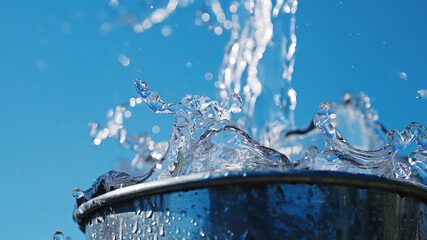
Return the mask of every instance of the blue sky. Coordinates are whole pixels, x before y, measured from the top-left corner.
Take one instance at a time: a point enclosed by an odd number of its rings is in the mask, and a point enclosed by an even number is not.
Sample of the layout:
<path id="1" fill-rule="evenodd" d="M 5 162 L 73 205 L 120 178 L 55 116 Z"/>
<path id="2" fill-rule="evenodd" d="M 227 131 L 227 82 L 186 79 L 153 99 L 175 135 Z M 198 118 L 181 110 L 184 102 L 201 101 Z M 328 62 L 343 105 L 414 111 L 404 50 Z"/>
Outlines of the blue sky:
<path id="1" fill-rule="evenodd" d="M 96 177 L 113 168 L 119 159 L 129 158 L 130 154 L 111 140 L 98 147 L 90 145 L 87 125 L 89 121 L 105 122 L 108 109 L 137 95 L 132 84 L 133 78 L 141 77 L 168 102 L 177 102 L 187 93 L 207 95 L 215 99 L 214 81 L 205 81 L 205 72 L 212 72 L 215 78 L 222 60 L 224 46 L 228 39 L 227 34 L 216 36 L 203 27 L 194 26 L 194 12 L 191 8 L 178 10 L 167 21 L 142 34 L 136 34 L 128 27 L 117 22 L 117 11 L 108 7 L 108 1 L 82 1 L 26 0 L 20 1 L 0 1 L 0 101 L 2 105 L 0 116 L 0 129 L 2 136 L 0 143 L 0 179 L 3 184 L 3 195 L 0 201 L 2 235 L 3 239 L 49 239 L 57 229 L 73 239 L 85 238 L 71 219 L 74 201 L 70 191 L 75 187 L 88 188 Z M 363 91 L 372 97 L 372 106 L 378 110 L 381 122 L 389 129 L 401 130 L 413 120 L 427 126 L 427 100 L 414 98 L 418 89 L 427 89 L 426 57 L 427 53 L 427 3 L 423 1 L 329 1 L 301 0 L 298 5 L 296 34 L 298 38 L 293 86 L 298 94 L 298 103 L 295 115 L 297 126 L 307 126 L 322 100 L 338 101 L 344 90 Z M 169 116 L 152 114 L 143 104 L 139 106 L 128 126 L 136 132 L 150 132 L 154 125 L 160 126 L 160 132 L 152 136 L 157 140 L 164 140 L 168 138 L 173 119 Z M 131 63 L 126 67 L 122 66 L 117 59 L 120 54 L 128 56 Z M 168 25 L 173 29 L 170 37 L 161 36 L 161 28 Z M 111 25 L 110 32 L 102 32 L 101 27 L 106 23 Z M 407 78 L 401 79 L 401 72 L 406 73 Z M 134 8 L 134 12 L 141 13 L 142 9 Z M 189 69 L 185 62 L 192 62 Z"/>

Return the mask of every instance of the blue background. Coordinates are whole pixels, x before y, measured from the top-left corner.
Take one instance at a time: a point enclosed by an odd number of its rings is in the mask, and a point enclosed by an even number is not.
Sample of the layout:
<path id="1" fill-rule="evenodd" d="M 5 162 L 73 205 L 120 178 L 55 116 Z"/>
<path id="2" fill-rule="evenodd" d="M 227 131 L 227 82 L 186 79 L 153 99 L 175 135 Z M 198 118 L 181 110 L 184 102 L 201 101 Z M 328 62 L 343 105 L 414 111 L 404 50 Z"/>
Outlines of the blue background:
<path id="1" fill-rule="evenodd" d="M 108 109 L 137 95 L 131 82 L 136 77 L 142 78 L 168 102 L 178 102 L 186 93 L 203 94 L 215 99 L 214 81 L 205 81 L 204 74 L 211 71 L 216 78 L 228 37 L 228 33 L 217 37 L 205 28 L 194 26 L 194 7 L 179 9 L 166 21 L 141 34 L 135 34 L 132 29 L 118 21 L 118 11 L 108 7 L 108 1 L 92 1 L 29 0 L 25 1 L 0 1 L 0 181 L 2 190 L 0 200 L 0 229 L 1 239 L 51 239 L 53 232 L 59 230 L 72 239 L 85 239 L 71 218 L 74 201 L 70 191 L 75 187 L 88 188 L 96 177 L 115 167 L 118 160 L 132 157 L 112 139 L 97 147 L 90 145 L 87 125 L 89 121 L 105 122 Z M 427 53 L 427 1 L 325 1 L 305 0 L 299 2 L 297 14 L 297 50 L 293 85 L 298 94 L 298 103 L 295 116 L 298 126 L 306 126 L 314 115 L 320 102 L 324 100 L 338 101 L 342 93 L 347 89 L 366 92 L 373 99 L 373 107 L 378 110 L 381 122 L 389 129 L 401 130 L 413 120 L 427 126 L 427 100 L 414 98 L 418 89 L 427 89 L 426 57 Z M 167 140 L 173 120 L 170 116 L 155 115 L 142 104 L 133 113 L 134 117 L 129 120 L 129 129 L 138 132 L 150 132 L 154 124 L 161 127 L 161 132 L 152 136 L 157 140 Z M 129 66 L 124 67 L 116 60 L 121 53 L 131 58 Z M 172 27 L 171 37 L 163 37 L 160 32 L 165 23 Z M 135 3 L 127 3 L 135 13 L 142 15 L 142 8 L 137 8 Z M 110 24 L 112 31 L 106 32 L 99 30 L 104 23 Z M 400 78 L 401 71 L 407 73 L 407 80 Z M 189 60 L 192 64 L 191 69 L 185 66 Z"/>

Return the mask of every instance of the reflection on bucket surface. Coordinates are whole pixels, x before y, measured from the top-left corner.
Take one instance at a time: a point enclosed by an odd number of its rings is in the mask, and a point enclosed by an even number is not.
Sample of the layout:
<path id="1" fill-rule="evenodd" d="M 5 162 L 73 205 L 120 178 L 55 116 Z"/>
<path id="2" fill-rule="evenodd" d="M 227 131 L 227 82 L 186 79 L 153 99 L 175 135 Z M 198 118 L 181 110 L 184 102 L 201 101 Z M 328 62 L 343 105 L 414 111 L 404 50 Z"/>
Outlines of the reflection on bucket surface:
<path id="1" fill-rule="evenodd" d="M 427 237 L 426 226 L 427 214 L 426 210 L 427 188 L 422 185 L 367 175 L 322 171 L 292 171 L 290 172 L 264 172 L 217 174 L 211 175 L 198 174 L 130 186 L 100 196 L 80 205 L 76 210 L 74 217 L 86 233 L 87 239 L 205 239 L 273 239 L 279 237 L 290 239 L 423 239 Z"/>

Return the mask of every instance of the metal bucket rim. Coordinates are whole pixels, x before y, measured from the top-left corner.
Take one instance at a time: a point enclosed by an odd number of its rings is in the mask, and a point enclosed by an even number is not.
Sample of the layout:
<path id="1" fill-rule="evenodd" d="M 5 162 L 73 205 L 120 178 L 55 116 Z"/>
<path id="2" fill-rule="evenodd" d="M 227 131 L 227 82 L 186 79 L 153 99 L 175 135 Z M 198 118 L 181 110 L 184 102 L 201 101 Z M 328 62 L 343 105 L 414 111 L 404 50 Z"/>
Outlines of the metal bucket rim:
<path id="1" fill-rule="evenodd" d="M 72 216 L 84 233 L 85 225 L 84 220 L 98 209 L 117 202 L 147 195 L 154 194 L 159 194 L 168 192 L 183 191 L 225 185 L 242 185 L 246 184 L 257 185 L 264 185 L 274 183 L 305 184 L 330 185 L 338 185 L 352 187 L 357 187 L 367 189 L 375 189 L 388 191 L 397 193 L 404 196 L 411 196 L 427 202 L 427 186 L 406 180 L 394 179 L 365 174 L 319 170 L 293 170 L 289 171 L 261 171 L 239 172 L 199 173 L 185 176 L 181 176 L 149 182 L 137 184 L 112 191 L 94 198 L 76 207 Z"/>

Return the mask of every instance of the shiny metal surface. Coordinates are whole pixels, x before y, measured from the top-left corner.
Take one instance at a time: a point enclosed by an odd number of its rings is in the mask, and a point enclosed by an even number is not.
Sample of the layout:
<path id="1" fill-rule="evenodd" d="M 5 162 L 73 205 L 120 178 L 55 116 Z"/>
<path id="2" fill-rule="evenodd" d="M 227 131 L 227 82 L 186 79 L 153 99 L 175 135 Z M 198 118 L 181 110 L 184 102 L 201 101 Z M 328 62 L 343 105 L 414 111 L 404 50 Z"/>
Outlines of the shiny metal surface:
<path id="1" fill-rule="evenodd" d="M 321 171 L 291 171 L 289 172 L 260 172 L 219 174 L 211 175 L 200 174 L 135 185 L 110 192 L 80 205 L 74 212 L 74 218 L 89 239 L 258 239 L 427 239 L 427 188 L 422 185 L 367 175 Z"/>

